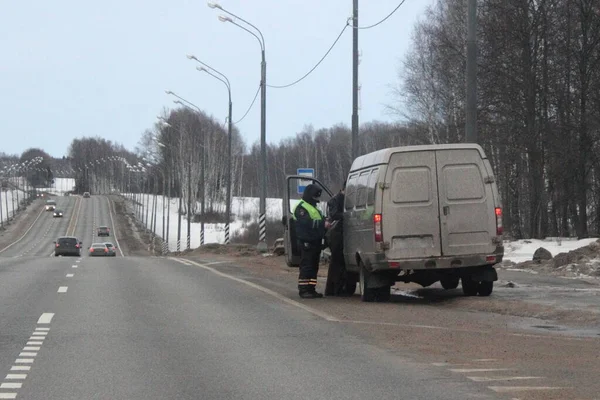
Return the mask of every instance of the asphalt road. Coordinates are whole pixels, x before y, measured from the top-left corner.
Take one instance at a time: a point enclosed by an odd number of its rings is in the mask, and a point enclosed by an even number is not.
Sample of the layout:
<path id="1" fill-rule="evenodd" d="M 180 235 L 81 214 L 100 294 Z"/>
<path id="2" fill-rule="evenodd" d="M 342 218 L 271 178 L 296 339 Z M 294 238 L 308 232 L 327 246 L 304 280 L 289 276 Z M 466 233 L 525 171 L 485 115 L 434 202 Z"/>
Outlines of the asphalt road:
<path id="1" fill-rule="evenodd" d="M 20 398 L 27 399 L 320 399 L 499 399 L 508 397 L 489 390 L 486 384 L 457 378 L 455 373 L 428 363 L 415 361 L 365 342 L 350 326 L 332 322 L 306 309 L 305 304 L 276 296 L 259 288 L 186 262 L 154 257 L 67 257 L 50 257 L 54 237 L 72 231 L 88 245 L 95 240 L 94 228 L 99 225 L 112 225 L 107 198 L 95 196 L 89 199 L 61 198 L 58 205 L 67 213 L 62 221 L 43 214 L 23 240 L 0 255 L 0 399 Z"/>

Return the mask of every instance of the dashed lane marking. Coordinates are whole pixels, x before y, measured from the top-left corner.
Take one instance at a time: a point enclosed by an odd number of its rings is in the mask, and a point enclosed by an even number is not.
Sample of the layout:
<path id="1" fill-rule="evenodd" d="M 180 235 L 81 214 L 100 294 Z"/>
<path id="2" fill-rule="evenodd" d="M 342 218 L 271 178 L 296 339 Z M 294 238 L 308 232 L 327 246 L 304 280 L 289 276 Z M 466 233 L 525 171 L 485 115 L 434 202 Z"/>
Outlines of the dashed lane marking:
<path id="1" fill-rule="evenodd" d="M 21 352 L 19 355 L 19 357 L 35 357 L 37 356 L 37 352 Z"/>
<path id="2" fill-rule="evenodd" d="M 73 265 L 72 268 L 78 268 L 78 266 L 77 265 Z"/>
<path id="3" fill-rule="evenodd" d="M 74 277 L 74 274 L 67 274 L 66 276 L 67 278 L 71 278 Z"/>
<path id="4" fill-rule="evenodd" d="M 16 359 L 15 363 L 24 364 L 30 364 L 34 362 L 34 359 L 26 358 L 28 359 Z"/>
<path id="5" fill-rule="evenodd" d="M 38 320 L 38 324 L 50 324 L 54 315 L 54 313 L 43 313 Z M 46 330 L 41 328 L 40 328 L 36 328 L 36 330 Z M 47 328 L 48 330 L 50 329 L 48 328 Z"/>
<path id="6" fill-rule="evenodd" d="M 45 336 L 49 333 L 46 331 L 40 331 L 36 330 L 33 334 L 36 335 L 40 335 Z"/>
<path id="7" fill-rule="evenodd" d="M 498 393 L 518 392 L 527 391 L 537 391 L 558 390 L 569 389 L 565 387 L 536 386 L 489 386 L 488 388 Z"/>
<path id="8" fill-rule="evenodd" d="M 44 343 L 40 341 L 29 341 L 26 343 L 29 347 L 29 345 L 34 346 L 40 346 Z"/>
<path id="9" fill-rule="evenodd" d="M 0 399 L 16 399 L 17 393 L 0 393 Z"/>
<path id="10" fill-rule="evenodd" d="M 29 366 L 12 366 L 10 370 L 13 371 L 30 371 L 31 367 Z"/>
<path id="11" fill-rule="evenodd" d="M 21 380 L 26 379 L 27 375 L 28 374 L 7 374 L 6 378 L 4 378 L 8 380 L 10 379 L 17 380 Z"/>
<path id="12" fill-rule="evenodd" d="M 61 286 L 60 288 L 59 286 L 58 293 L 66 293 L 68 289 L 69 288 L 65 286 Z"/>
<path id="13" fill-rule="evenodd" d="M 22 349 L 25 351 L 38 351 L 42 348 L 38 346 L 27 346 Z"/>
<path id="14" fill-rule="evenodd" d="M 507 371 L 511 369 L 505 368 L 474 368 L 470 369 L 450 369 L 451 372 L 460 373 L 484 372 L 486 372 Z"/>
<path id="15" fill-rule="evenodd" d="M 0 384 L 0 389 L 19 389 L 22 387 L 22 383 L 20 382 L 7 382 L 9 383 L 4 383 Z"/>
<path id="16" fill-rule="evenodd" d="M 497 376 L 493 377 L 471 376 L 467 376 L 467 378 L 475 382 L 486 382 L 503 381 L 526 380 L 539 379 L 543 379 L 543 377 L 523 376 L 513 376 L 499 377 Z"/>

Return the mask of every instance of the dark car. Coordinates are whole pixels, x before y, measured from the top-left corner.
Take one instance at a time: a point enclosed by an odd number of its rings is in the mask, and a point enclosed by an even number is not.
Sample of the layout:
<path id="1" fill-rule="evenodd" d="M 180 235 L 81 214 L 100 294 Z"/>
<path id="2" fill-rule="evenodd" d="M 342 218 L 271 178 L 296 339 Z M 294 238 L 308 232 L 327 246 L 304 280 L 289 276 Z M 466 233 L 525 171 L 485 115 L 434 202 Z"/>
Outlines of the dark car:
<path id="1" fill-rule="evenodd" d="M 83 195 L 84 198 L 90 198 L 90 193 L 88 192 L 84 192 Z"/>
<path id="2" fill-rule="evenodd" d="M 55 256 L 80 256 L 81 254 L 82 242 L 78 238 L 65 236 L 66 237 L 60 237 L 54 242 L 55 246 L 54 253 Z"/>
<path id="3" fill-rule="evenodd" d="M 93 243 L 90 248 L 89 251 L 89 255 L 92 256 L 108 256 L 110 255 L 109 250 L 105 243 Z"/>
<path id="4" fill-rule="evenodd" d="M 97 236 L 110 236 L 110 229 L 106 226 L 99 226 L 97 229 Z"/>
<path id="5" fill-rule="evenodd" d="M 61 210 L 55 209 L 53 215 L 54 218 L 58 218 L 56 217 L 62 218 L 63 216 L 63 212 Z"/>

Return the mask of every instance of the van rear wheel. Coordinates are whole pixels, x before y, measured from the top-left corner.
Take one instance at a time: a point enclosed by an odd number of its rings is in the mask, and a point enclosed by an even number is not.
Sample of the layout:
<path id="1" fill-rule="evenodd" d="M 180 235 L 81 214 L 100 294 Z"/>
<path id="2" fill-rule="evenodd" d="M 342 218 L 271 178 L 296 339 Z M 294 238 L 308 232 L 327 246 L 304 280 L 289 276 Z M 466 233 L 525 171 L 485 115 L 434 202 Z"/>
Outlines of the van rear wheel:
<path id="1" fill-rule="evenodd" d="M 349 296 L 351 296 L 355 294 L 357 287 L 357 279 L 356 275 L 352 274 L 348 274 L 346 278 L 346 281 L 342 289 L 343 294 Z"/>
<path id="2" fill-rule="evenodd" d="M 369 273 L 361 262 L 360 265 L 360 274 L 359 279 L 360 287 L 361 301 L 366 302 L 375 302 L 377 295 L 377 289 L 368 288 Z"/>
<path id="3" fill-rule="evenodd" d="M 490 296 L 493 290 L 493 281 L 481 281 L 483 282 L 479 282 L 477 286 L 477 290 L 480 296 L 484 296 L 485 297 Z"/>

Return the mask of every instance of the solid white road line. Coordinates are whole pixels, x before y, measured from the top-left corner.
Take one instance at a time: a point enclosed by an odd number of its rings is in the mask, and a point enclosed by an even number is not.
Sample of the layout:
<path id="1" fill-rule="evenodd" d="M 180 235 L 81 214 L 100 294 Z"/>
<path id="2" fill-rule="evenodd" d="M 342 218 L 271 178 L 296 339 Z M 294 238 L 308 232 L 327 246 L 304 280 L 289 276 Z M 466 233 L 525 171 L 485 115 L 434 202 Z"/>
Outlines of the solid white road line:
<path id="1" fill-rule="evenodd" d="M 28 374 L 7 374 L 6 378 L 4 378 L 8 380 L 10 379 L 19 380 L 26 379 L 27 375 Z"/>
<path id="2" fill-rule="evenodd" d="M 38 320 L 38 324 L 47 324 L 51 323 L 54 313 L 43 313 L 39 319 Z"/>
<path id="3" fill-rule="evenodd" d="M 474 368 L 476 369 L 450 369 L 451 372 L 461 373 L 482 372 L 507 371 L 511 369 L 506 368 L 478 368 L 480 369 Z"/>
<path id="4" fill-rule="evenodd" d="M 16 399 L 17 393 L 0 393 L 0 399 L 4 400 L 5 399 Z"/>
<path id="5" fill-rule="evenodd" d="M 496 377 L 489 377 L 471 376 L 467 376 L 467 378 L 475 382 L 484 382 L 503 381 L 524 380 L 539 379 L 543 379 L 542 377 L 524 376 L 518 376 Z"/>
<path id="6" fill-rule="evenodd" d="M 539 391 L 552 390 L 569 389 L 565 387 L 560 387 L 538 386 L 489 386 L 488 388 L 498 393 L 518 392 L 523 391 Z"/>
<path id="7" fill-rule="evenodd" d="M 37 356 L 37 352 L 21 352 L 19 355 L 19 357 L 35 357 Z"/>
<path id="8" fill-rule="evenodd" d="M 111 207 L 112 203 L 108 197 L 104 197 L 107 201 L 109 210 L 109 214 L 112 226 L 113 233 L 113 237 L 116 243 L 118 249 L 121 254 L 121 257 L 125 257 L 118 240 L 116 235 L 116 231 L 114 223 L 113 215 Z"/>
<path id="9" fill-rule="evenodd" d="M 222 272 L 210 267 L 190 260 L 185 260 L 192 264 L 212 272 L 217 275 L 224 277 L 251 287 L 276 298 L 286 303 L 307 311 L 312 314 L 320 317 L 328 321 L 335 322 L 341 322 L 338 318 L 305 305 L 299 302 L 290 299 L 274 291 L 254 283 L 233 276 Z M 181 262 L 181 259 L 175 258 L 171 258 L 176 261 Z"/>
<path id="10" fill-rule="evenodd" d="M 67 274 L 66 276 L 67 278 L 71 278 L 75 275 L 73 274 Z"/>
<path id="11" fill-rule="evenodd" d="M 18 389 L 22 387 L 22 383 L 20 382 L 10 382 L 8 383 L 4 383 L 0 384 L 0 389 Z"/>
<path id="12" fill-rule="evenodd" d="M 39 351 L 41 348 L 42 347 L 32 346 L 27 346 L 22 349 L 25 351 Z"/>
<path id="13" fill-rule="evenodd" d="M 68 289 L 68 287 L 66 286 L 61 286 L 60 288 L 59 286 L 58 293 L 66 293 Z"/>
<path id="14" fill-rule="evenodd" d="M 30 371 L 31 367 L 29 366 L 12 366 L 11 369 L 11 371 Z"/>

